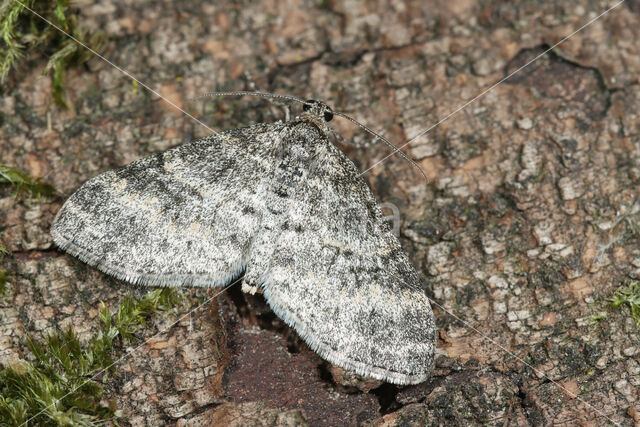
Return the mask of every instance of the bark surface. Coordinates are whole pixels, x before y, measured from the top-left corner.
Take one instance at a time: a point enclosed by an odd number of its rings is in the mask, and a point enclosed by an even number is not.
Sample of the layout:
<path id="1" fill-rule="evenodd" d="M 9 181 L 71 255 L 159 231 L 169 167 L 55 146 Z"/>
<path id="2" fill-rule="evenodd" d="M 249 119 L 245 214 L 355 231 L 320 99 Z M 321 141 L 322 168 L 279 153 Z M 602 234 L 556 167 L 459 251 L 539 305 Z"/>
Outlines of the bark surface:
<path id="1" fill-rule="evenodd" d="M 395 155 L 368 171 L 391 152 L 380 143 L 366 148 L 342 147 L 364 172 L 379 201 L 395 205 L 401 214 L 400 237 L 435 304 L 439 351 L 433 377 L 422 385 L 399 387 L 358 379 L 320 360 L 268 308 L 262 298 L 232 291 L 128 355 L 106 387 L 131 425 L 188 425 L 217 423 L 231 425 L 459 425 L 626 424 L 640 423 L 640 332 L 627 307 L 612 311 L 605 302 L 618 288 L 640 278 L 640 23 L 640 2 L 630 0 L 451 116 L 457 109 L 604 11 L 611 3 L 579 0 L 565 2 L 383 1 L 245 1 L 217 7 L 211 2 L 78 0 L 84 28 L 106 32 L 109 39 L 104 56 L 216 130 L 283 118 L 281 108 L 252 98 L 189 101 L 207 91 L 247 88 L 247 79 L 260 90 L 322 100 L 400 144 L 447 119 L 402 149 L 425 169 L 427 184 L 409 163 Z M 70 324 L 86 339 L 93 333 L 100 300 L 113 308 L 132 287 L 108 277 L 55 249 L 49 234 L 50 223 L 66 197 L 93 175 L 207 134 L 207 129 L 148 92 L 98 57 L 66 73 L 68 110 L 59 109 L 51 100 L 51 79 L 40 75 L 45 58 L 35 52 L 0 91 L 0 161 L 53 183 L 63 194 L 51 202 L 15 198 L 10 188 L 0 186 L 0 242 L 13 253 L 0 262 L 0 268 L 9 270 L 9 293 L 0 298 L 0 364 L 26 357 L 22 337 Z M 331 123 L 344 138 L 361 144 L 373 138 L 338 117 Z M 181 313 L 155 317 L 145 336 L 151 337 L 177 319 Z M 207 291 L 190 291 L 194 302 Z"/>

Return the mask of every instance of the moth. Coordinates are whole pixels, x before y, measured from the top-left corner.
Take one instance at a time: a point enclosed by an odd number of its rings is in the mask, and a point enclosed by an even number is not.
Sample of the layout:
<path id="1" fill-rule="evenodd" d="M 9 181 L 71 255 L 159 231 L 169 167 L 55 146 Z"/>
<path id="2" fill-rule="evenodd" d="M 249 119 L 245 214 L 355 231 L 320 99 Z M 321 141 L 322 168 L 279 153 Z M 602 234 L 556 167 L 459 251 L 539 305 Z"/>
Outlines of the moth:
<path id="1" fill-rule="evenodd" d="M 433 367 L 436 329 L 430 303 L 418 275 L 384 217 L 381 210 L 355 165 L 331 141 L 328 123 L 336 113 L 324 103 L 277 95 L 268 96 L 301 102 L 304 111 L 294 119 L 224 131 L 133 162 L 90 179 L 68 198 L 55 218 L 51 231 L 54 242 L 63 250 L 110 275 L 135 285 L 189 287 L 222 287 L 244 274 L 242 287 L 245 292 L 261 291 L 275 314 L 297 331 L 301 338 L 325 360 L 358 374 L 397 384 L 411 384 L 426 381 Z"/>

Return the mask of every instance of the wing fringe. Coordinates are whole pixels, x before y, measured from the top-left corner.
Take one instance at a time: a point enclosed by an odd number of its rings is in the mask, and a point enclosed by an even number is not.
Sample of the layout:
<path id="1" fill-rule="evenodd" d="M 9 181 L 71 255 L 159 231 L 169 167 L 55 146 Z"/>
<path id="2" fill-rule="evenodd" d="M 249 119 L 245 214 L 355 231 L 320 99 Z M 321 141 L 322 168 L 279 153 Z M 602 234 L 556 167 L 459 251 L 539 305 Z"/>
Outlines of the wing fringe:
<path id="1" fill-rule="evenodd" d="M 50 233 L 53 238 L 55 244 L 61 249 L 69 253 L 89 265 L 94 267 L 107 274 L 134 285 L 141 285 L 153 287 L 221 287 L 226 285 L 240 276 L 245 269 L 247 263 L 243 260 L 234 265 L 232 270 L 215 276 L 198 273 L 186 274 L 166 274 L 162 275 L 142 274 L 129 272 L 115 265 L 105 262 L 104 259 L 81 247 L 72 241 L 63 236 L 56 228 L 54 223 Z"/>

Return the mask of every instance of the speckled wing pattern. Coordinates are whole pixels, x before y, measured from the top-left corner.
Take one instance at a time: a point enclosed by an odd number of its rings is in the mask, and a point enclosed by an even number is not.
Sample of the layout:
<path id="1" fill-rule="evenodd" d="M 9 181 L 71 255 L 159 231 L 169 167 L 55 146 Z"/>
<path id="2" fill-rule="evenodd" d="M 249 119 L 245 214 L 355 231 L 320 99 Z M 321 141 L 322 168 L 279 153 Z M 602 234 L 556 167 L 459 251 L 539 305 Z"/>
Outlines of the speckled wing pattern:
<path id="1" fill-rule="evenodd" d="M 291 122 L 254 126 L 220 133 L 142 159 L 89 180 L 68 199 L 54 221 L 51 233 L 57 246 L 109 274 L 132 283 L 156 286 L 223 286 L 245 271 L 244 284 L 261 289 L 274 312 L 299 333 L 312 349 L 331 362 L 357 373 L 398 384 L 422 383 L 432 371 L 435 348 L 435 324 L 429 302 L 415 270 L 386 223 L 376 201 L 351 161 L 329 141 L 324 123 L 316 116 L 305 113 Z"/>
<path id="2" fill-rule="evenodd" d="M 246 265 L 251 241 L 259 233 L 263 194 L 268 184 L 268 170 L 271 166 L 265 158 L 264 148 L 273 144 L 273 130 L 275 126 L 258 125 L 248 129 L 240 129 L 198 140 L 136 161 L 123 167 L 108 171 L 89 180 L 67 200 L 55 218 L 51 233 L 56 244 L 66 251 L 105 272 L 128 282 L 153 286 L 222 286 L 239 276 Z"/>

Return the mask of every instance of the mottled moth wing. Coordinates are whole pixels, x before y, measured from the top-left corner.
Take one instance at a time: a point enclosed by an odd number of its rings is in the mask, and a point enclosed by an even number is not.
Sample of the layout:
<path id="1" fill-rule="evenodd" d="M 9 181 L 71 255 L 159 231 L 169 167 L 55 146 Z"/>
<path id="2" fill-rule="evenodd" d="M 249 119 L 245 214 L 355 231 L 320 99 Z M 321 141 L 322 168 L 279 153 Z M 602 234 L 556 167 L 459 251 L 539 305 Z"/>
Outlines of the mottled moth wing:
<path id="1" fill-rule="evenodd" d="M 266 214 L 262 234 L 253 244 L 245 278 L 255 285 L 263 284 L 265 297 L 276 314 L 297 330 L 301 337 L 317 352 L 327 360 L 358 373 L 398 384 L 418 383 L 427 379 L 433 367 L 435 346 L 435 324 L 429 302 L 418 276 L 384 218 L 373 196 L 353 163 L 327 139 L 326 133 L 313 123 L 297 122 L 284 129 L 283 161 L 274 174 L 273 189 L 266 199 Z"/>
<path id="2" fill-rule="evenodd" d="M 377 203 L 352 162 L 328 140 L 324 121 L 306 112 L 293 122 L 261 125 L 220 133 L 137 161 L 89 180 L 68 199 L 55 219 L 51 233 L 58 246 L 104 272 L 135 284 L 170 286 L 224 286 L 245 269 L 245 284 L 263 289 L 267 302 L 311 347 L 330 362 L 366 375 L 399 384 L 416 383 L 426 380 L 433 366 L 435 343 L 435 325 L 429 302 L 420 284 L 419 278 L 384 219 Z"/>
<path id="3" fill-rule="evenodd" d="M 123 167 L 108 171 L 86 182 L 65 203 L 55 218 L 51 233 L 56 244 L 69 253 L 111 275 L 136 284 L 167 286 L 214 286 L 226 284 L 241 273 L 245 266 L 249 247 L 258 230 L 263 203 L 261 195 L 265 189 L 268 171 L 273 166 L 264 160 L 270 155 L 264 151 L 273 146 L 273 130 L 278 123 L 234 130 L 211 136 L 141 159 Z"/>

